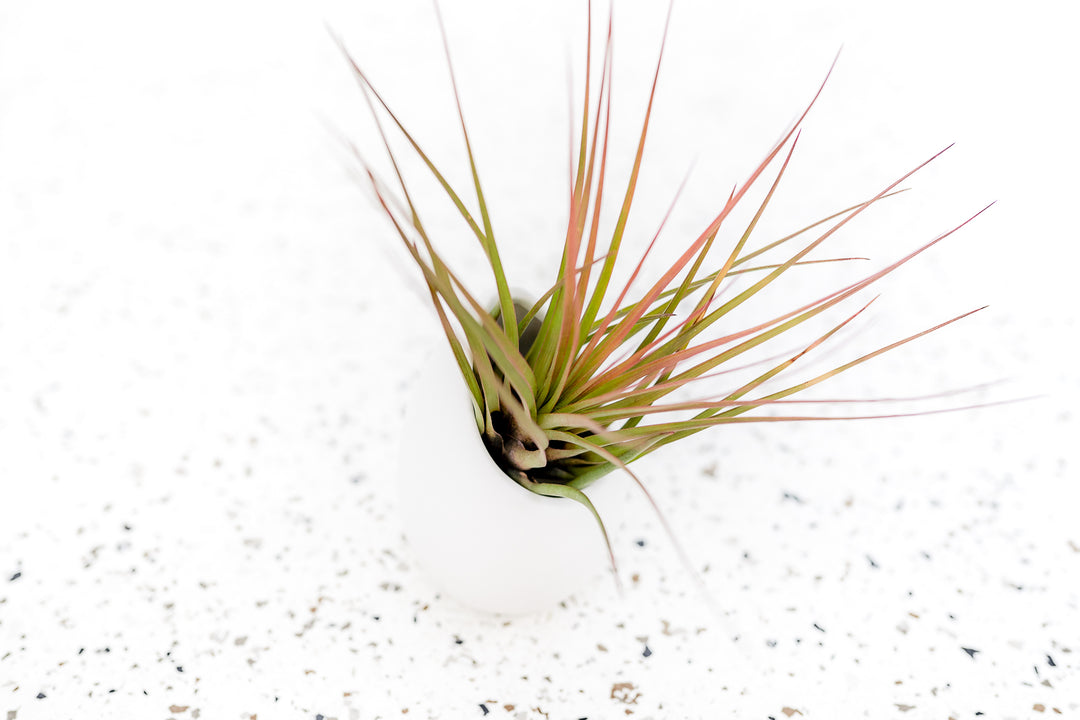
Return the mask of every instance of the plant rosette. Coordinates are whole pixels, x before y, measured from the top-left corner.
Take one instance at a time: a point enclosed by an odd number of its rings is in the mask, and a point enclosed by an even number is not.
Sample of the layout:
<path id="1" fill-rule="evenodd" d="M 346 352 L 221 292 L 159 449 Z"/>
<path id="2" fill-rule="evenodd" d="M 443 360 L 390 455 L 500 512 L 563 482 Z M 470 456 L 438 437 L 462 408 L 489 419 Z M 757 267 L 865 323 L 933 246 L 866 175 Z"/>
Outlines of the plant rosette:
<path id="1" fill-rule="evenodd" d="M 666 215 L 639 260 L 619 265 L 626 282 L 614 280 L 638 182 L 663 53 L 662 43 L 628 178 L 614 179 L 607 174 L 611 113 L 612 23 L 608 21 L 597 87 L 591 81 L 594 61 L 590 7 L 584 84 L 561 259 L 550 288 L 529 308 L 515 302 L 499 250 L 451 66 L 450 74 L 472 185 L 468 194 L 454 188 L 356 63 L 346 54 L 374 117 L 392 172 L 382 176 L 353 148 L 375 196 L 423 280 L 448 345 L 419 376 L 403 448 L 400 483 L 407 536 L 427 570 L 447 592 L 476 607 L 513 614 L 562 600 L 596 572 L 598 548 L 605 548 L 612 570 L 617 564 L 602 516 L 609 511 L 611 486 L 637 487 L 651 504 L 686 568 L 693 567 L 630 463 L 701 431 L 737 423 L 881 418 L 959 410 L 956 405 L 908 413 L 823 412 L 814 406 L 854 408 L 883 398 L 804 399 L 792 397 L 974 313 L 968 312 L 821 370 L 805 359 L 832 345 L 873 302 L 866 290 L 974 220 L 985 208 L 923 244 L 808 301 L 790 301 L 786 310 L 748 318 L 739 312 L 764 292 L 787 294 L 784 278 L 824 264 L 864 262 L 868 259 L 820 255 L 830 238 L 871 209 L 903 192 L 902 184 L 941 154 L 943 150 L 860 199 L 786 235 L 760 237 L 759 221 L 781 189 L 806 117 L 824 89 L 824 82 L 794 123 L 697 233 L 675 241 L 675 259 L 654 274 L 645 271 L 647 258 L 664 231 Z M 455 207 L 485 256 L 498 296 L 493 308 L 480 303 L 443 257 L 434 229 L 426 225 L 398 158 L 401 147 L 418 158 Z M 601 220 L 614 193 L 613 228 Z M 956 391 L 917 398 L 890 397 L 888 401 L 940 399 Z M 720 391 L 703 391 L 702 382 L 719 383 Z M 610 482 L 614 471 L 633 483 Z"/>

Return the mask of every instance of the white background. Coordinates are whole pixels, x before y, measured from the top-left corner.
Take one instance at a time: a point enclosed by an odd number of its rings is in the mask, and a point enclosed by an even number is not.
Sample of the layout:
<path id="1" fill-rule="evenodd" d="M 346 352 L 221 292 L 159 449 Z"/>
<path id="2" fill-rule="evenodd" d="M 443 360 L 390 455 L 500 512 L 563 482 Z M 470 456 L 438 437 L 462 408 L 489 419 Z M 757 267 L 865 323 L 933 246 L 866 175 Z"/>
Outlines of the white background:
<path id="1" fill-rule="evenodd" d="M 1009 380 L 960 402 L 1039 399 L 959 414 L 874 422 L 744 426 L 698 437 L 639 465 L 719 606 L 719 618 L 699 595 L 646 507 L 632 508 L 615 537 L 627 594 L 603 582 L 548 614 L 510 621 L 474 615 L 439 597 L 413 565 L 397 527 L 393 466 L 407 388 L 438 331 L 337 133 L 383 162 L 358 90 L 326 30 L 335 30 L 454 182 L 468 180 L 434 13 L 428 2 L 193 2 L 180 5 L 9 1 L 0 6 L 0 712 L 12 717 L 433 718 L 647 717 L 1036 717 L 1080 712 L 1080 533 L 1077 529 L 1076 222 L 1075 27 L 1065 3 L 677 3 L 673 17 L 629 245 L 646 242 L 689 166 L 695 167 L 666 240 L 676 249 L 747 174 L 804 106 L 842 45 L 840 61 L 806 127 L 789 178 L 763 234 L 786 231 L 866 197 L 951 142 L 957 145 L 907 184 L 909 191 L 837 238 L 838 248 L 888 262 L 996 201 L 990 212 L 889 280 L 852 343 L 880 344 L 987 303 L 976 316 L 839 380 L 825 396 L 897 396 Z M 580 95 L 585 4 L 465 2 L 443 7 L 459 86 L 512 282 L 537 289 L 553 271 L 565 218 L 568 60 Z M 614 177 L 624 177 L 663 27 L 664 4 L 617 1 Z M 445 203 L 433 203 L 428 224 L 446 229 L 446 248 L 467 277 L 484 271 Z M 829 270 L 792 281 L 830 289 Z"/>

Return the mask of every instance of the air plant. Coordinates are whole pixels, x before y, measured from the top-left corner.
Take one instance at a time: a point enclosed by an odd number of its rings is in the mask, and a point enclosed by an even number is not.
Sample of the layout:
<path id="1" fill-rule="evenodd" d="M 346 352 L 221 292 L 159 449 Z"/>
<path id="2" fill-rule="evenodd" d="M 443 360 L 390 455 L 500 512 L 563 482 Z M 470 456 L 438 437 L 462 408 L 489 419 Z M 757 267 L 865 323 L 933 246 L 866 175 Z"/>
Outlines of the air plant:
<path id="1" fill-rule="evenodd" d="M 401 194 L 389 188 L 357 153 L 379 204 L 420 272 L 472 402 L 477 430 L 495 462 L 511 480 L 536 494 L 573 500 L 591 510 L 612 553 L 603 523 L 585 491 L 593 481 L 616 470 L 626 473 L 649 497 L 644 485 L 629 467 L 634 460 L 707 429 L 735 423 L 838 419 L 800 414 L 763 415 L 754 411 L 804 401 L 788 398 L 971 314 L 961 315 L 793 383 L 789 370 L 836 335 L 874 300 L 830 322 L 824 331 L 793 351 L 764 362 L 760 372 L 718 396 L 672 399 L 705 378 L 714 377 L 755 349 L 774 346 L 794 329 L 854 297 L 971 221 L 975 216 L 887 265 L 813 300 L 751 326 L 731 327 L 730 313 L 801 266 L 853 258 L 812 259 L 810 254 L 869 209 L 901 191 L 900 186 L 940 152 L 862 201 L 782 237 L 759 242 L 755 231 L 792 161 L 803 123 L 825 85 L 824 81 L 797 121 L 726 201 L 659 278 L 635 291 L 645 260 L 659 237 L 659 230 L 621 288 L 612 285 L 639 179 L 663 52 L 661 47 L 629 177 L 617 190 L 618 214 L 613 229 L 601 229 L 601 211 L 613 194 L 607 174 L 611 112 L 611 25 L 608 21 L 597 97 L 593 100 L 591 10 L 583 100 L 561 260 L 549 290 L 530 304 L 514 297 L 502 263 L 447 50 L 447 61 L 472 180 L 471 199 L 450 184 L 355 61 L 349 59 L 373 115 Z M 425 225 L 387 134 L 388 127 L 397 131 L 455 206 L 487 258 L 497 292 L 495 307 L 486 306 L 445 261 L 437 239 L 439 230 Z M 748 191 L 757 186 L 767 186 L 750 219 L 728 236 L 734 210 L 747 204 Z M 766 263 L 764 254 L 776 250 L 783 258 Z"/>

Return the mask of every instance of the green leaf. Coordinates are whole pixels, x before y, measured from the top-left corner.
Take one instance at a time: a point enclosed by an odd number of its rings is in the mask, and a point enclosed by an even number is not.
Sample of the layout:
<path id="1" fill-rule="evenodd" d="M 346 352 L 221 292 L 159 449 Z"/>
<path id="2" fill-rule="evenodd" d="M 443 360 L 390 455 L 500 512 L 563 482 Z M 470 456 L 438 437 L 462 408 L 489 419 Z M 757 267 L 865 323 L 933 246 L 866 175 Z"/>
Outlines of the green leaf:
<path id="1" fill-rule="evenodd" d="M 599 514 L 589 498 L 578 488 L 566 484 L 544 483 L 530 483 L 524 483 L 524 487 L 537 494 L 553 497 L 559 497 L 572 500 L 588 509 L 597 523 L 602 535 L 608 553 L 612 571 L 614 578 L 619 582 L 617 565 L 613 549 L 607 531 Z"/>

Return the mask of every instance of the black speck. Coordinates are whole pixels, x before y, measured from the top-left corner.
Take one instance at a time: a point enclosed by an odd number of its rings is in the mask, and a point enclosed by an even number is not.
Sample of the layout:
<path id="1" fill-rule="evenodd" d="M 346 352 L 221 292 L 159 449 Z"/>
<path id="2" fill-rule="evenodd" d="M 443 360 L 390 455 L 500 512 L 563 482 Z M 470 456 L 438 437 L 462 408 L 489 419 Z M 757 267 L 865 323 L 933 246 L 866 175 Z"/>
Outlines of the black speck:
<path id="1" fill-rule="evenodd" d="M 457 645 L 462 645 L 464 641 L 459 637 L 455 637 L 454 642 Z"/>
<path id="2" fill-rule="evenodd" d="M 377 615 L 373 615 L 375 616 L 372 616 L 374 621 L 379 621 L 381 620 L 381 616 Z"/>
<path id="3" fill-rule="evenodd" d="M 484 716 L 488 715 L 490 711 L 489 710 L 486 706 L 486 705 L 482 703 L 478 705 L 482 711 Z"/>
<path id="4" fill-rule="evenodd" d="M 76 654 L 81 655 L 84 653 L 85 649 L 86 648 L 79 648 L 78 653 Z"/>
<path id="5" fill-rule="evenodd" d="M 46 697 L 47 696 L 43 693 L 39 692 L 36 697 L 36 699 L 45 699 Z"/>
<path id="6" fill-rule="evenodd" d="M 1055 662 L 1051 656 L 1047 655 L 1047 659 L 1048 665 L 1052 667 L 1056 667 L 1056 663 Z"/>
<path id="7" fill-rule="evenodd" d="M 821 627 L 821 626 L 814 622 L 813 626 L 815 629 L 823 633 L 826 631 Z"/>
<path id="8" fill-rule="evenodd" d="M 110 694 L 115 693 L 116 691 L 116 689 L 111 689 L 107 692 Z"/>
<path id="9" fill-rule="evenodd" d="M 183 667 L 184 666 L 177 666 L 176 668 L 177 672 L 182 673 L 184 672 Z"/>
<path id="10" fill-rule="evenodd" d="M 133 529 L 131 525 L 126 523 L 124 524 L 123 525 L 123 529 L 126 531 L 130 531 Z"/>
<path id="11" fill-rule="evenodd" d="M 866 558 L 869 563 L 871 567 L 876 569 L 880 567 L 873 558 L 868 555 L 867 554 Z"/>
<path id="12" fill-rule="evenodd" d="M 643 657 L 649 657 L 653 654 L 650 648 L 646 645 L 644 648 L 643 653 L 642 652 Z"/>
<path id="13" fill-rule="evenodd" d="M 16 572 L 10 577 L 10 582 L 13 582 L 21 577 L 22 573 L 20 572 Z"/>
<path id="14" fill-rule="evenodd" d="M 771 648 L 773 648 L 777 646 L 777 641 L 775 640 L 766 640 L 766 645 Z"/>
<path id="15" fill-rule="evenodd" d="M 968 654 L 973 660 L 976 653 L 980 652 L 979 650 L 965 647 L 962 647 L 962 650 Z"/>
<path id="16" fill-rule="evenodd" d="M 783 498 L 787 500 L 791 500 L 801 505 L 803 502 L 801 498 L 794 494 L 789 492 L 783 492 Z"/>
<path id="17" fill-rule="evenodd" d="M 974 714 L 976 715 L 974 716 L 983 716 L 984 714 L 984 713 L 980 711 L 976 711 Z"/>
<path id="18" fill-rule="evenodd" d="M 317 714 L 315 718 L 315 720 L 324 720 L 324 716 L 321 714 Z"/>
<path id="19" fill-rule="evenodd" d="M 635 539 L 635 544 L 639 547 L 644 547 L 646 543 L 647 542 L 643 539 L 637 539 L 636 541 Z"/>

